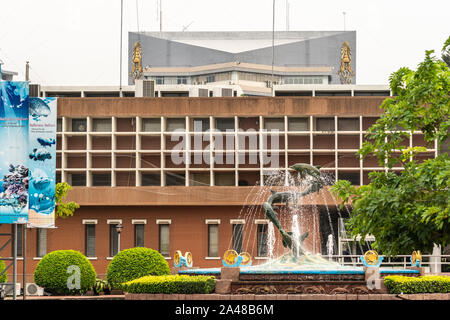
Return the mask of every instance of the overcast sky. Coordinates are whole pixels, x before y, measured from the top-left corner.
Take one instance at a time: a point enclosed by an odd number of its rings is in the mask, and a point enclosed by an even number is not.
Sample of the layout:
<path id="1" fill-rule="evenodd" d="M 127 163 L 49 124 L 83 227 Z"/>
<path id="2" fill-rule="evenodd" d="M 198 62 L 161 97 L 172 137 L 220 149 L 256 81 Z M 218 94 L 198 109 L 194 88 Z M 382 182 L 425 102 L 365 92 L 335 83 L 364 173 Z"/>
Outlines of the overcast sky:
<path id="1" fill-rule="evenodd" d="M 24 80 L 25 61 L 30 61 L 32 82 L 48 85 L 119 85 L 120 0 L 22 0 L 2 1 L 0 9 L 0 59 L 4 61 L 3 69 L 20 72 L 17 80 Z M 353 0 L 316 0 L 312 1 L 290 0 L 290 30 L 344 30 L 344 11 L 347 30 L 357 30 L 357 84 L 387 84 L 389 74 L 403 66 L 414 68 L 423 58 L 425 50 L 434 49 L 439 56 L 445 39 L 450 35 L 450 0 L 379 0 L 375 1 Z M 189 24 L 188 31 L 272 31 L 272 0 L 163 0 L 163 31 L 180 31 Z M 123 47 L 123 84 L 127 84 L 128 31 L 159 31 L 157 0 L 124 0 Z M 286 0 L 276 0 L 276 30 L 286 30 Z"/>

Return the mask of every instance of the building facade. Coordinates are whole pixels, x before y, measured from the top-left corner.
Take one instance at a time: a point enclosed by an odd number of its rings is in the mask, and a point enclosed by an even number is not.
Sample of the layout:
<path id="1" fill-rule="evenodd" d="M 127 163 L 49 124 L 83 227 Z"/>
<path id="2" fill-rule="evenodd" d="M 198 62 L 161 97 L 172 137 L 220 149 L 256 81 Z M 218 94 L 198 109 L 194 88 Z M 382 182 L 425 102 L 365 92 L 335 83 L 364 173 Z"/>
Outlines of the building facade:
<path id="1" fill-rule="evenodd" d="M 68 200 L 73 200 L 82 205 L 72 217 L 56 220 L 56 229 L 29 229 L 27 233 L 27 272 L 31 281 L 35 266 L 45 253 L 59 249 L 72 249 L 81 251 L 90 259 L 99 275 L 104 275 L 109 262 L 118 251 L 135 246 L 146 246 L 160 251 L 171 264 L 175 250 L 192 251 L 195 267 L 219 267 L 224 251 L 231 248 L 251 253 L 257 263 L 266 261 L 268 223 L 261 206 L 272 190 L 281 190 L 287 186 L 291 165 L 298 163 L 320 165 L 322 173 L 328 177 L 331 184 L 336 178 L 350 180 L 355 186 L 369 183 L 369 171 L 385 170 L 372 156 L 360 161 L 355 154 L 365 140 L 364 134 L 381 114 L 380 105 L 385 97 L 373 96 L 355 96 L 352 90 L 354 96 L 321 96 L 307 97 L 169 98 L 58 98 L 57 156 L 57 179 L 73 185 Z M 302 228 L 311 232 L 306 244 L 310 251 L 325 253 L 327 237 L 331 233 L 339 248 L 335 253 L 346 253 L 348 242 L 339 225 L 349 212 L 339 210 L 337 202 L 326 188 L 302 201 Z M 422 133 L 415 133 L 405 145 L 426 146 Z M 423 155 L 423 159 L 434 157 L 436 152 L 435 146 L 428 146 L 428 152 Z M 115 227 L 118 223 L 124 226 L 119 236 Z M 9 232 L 10 226 L 2 225 L 0 232 Z M 278 252 L 283 250 L 278 240 Z M 19 251 L 24 246 L 19 240 Z M 288 229 L 290 221 L 284 221 Z"/>
<path id="2" fill-rule="evenodd" d="M 129 84 L 133 84 L 136 78 L 155 80 L 156 85 L 205 85 L 209 84 L 239 86 L 245 95 L 272 95 L 271 87 L 275 84 L 350 84 L 356 82 L 356 31 L 275 31 L 272 48 L 272 32 L 129 32 L 129 53 L 133 52 L 129 60 Z"/>

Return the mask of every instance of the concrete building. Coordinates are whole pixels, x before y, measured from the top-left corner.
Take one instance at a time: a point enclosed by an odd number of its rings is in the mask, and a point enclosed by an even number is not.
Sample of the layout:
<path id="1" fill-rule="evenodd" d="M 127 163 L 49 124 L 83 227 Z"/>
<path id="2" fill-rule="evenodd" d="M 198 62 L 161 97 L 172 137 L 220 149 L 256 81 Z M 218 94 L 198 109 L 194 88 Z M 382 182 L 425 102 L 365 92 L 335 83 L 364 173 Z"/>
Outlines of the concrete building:
<path id="1" fill-rule="evenodd" d="M 7 70 L 1 69 L 1 80 L 6 81 L 13 81 L 13 78 L 18 75 L 18 73 L 13 71 L 9 71 Z"/>
<path id="2" fill-rule="evenodd" d="M 274 45 L 272 49 L 272 32 L 129 32 L 129 52 L 134 54 L 129 58 L 129 84 L 133 84 L 134 79 L 139 78 L 155 80 L 156 85 L 204 85 L 208 84 L 223 85 L 238 85 L 244 95 L 272 95 L 272 84 L 347 84 L 356 82 L 356 31 L 277 31 L 274 38 Z M 350 68 L 345 82 L 339 72 L 345 68 Z M 135 75 L 135 69 L 140 71 Z"/>
<path id="3" fill-rule="evenodd" d="M 283 188 L 287 178 L 272 179 L 275 170 L 286 174 L 290 171 L 289 166 L 299 162 L 322 166 L 321 171 L 332 181 L 336 178 L 349 180 L 356 185 L 368 184 L 368 172 L 375 170 L 384 170 L 372 156 L 363 161 L 356 158 L 355 153 L 362 144 L 366 130 L 374 123 L 381 113 L 379 106 L 385 97 L 373 96 L 356 96 L 357 86 L 350 90 L 352 96 L 318 96 L 318 88 L 314 97 L 164 98 L 60 98 L 58 102 L 57 155 L 57 179 L 72 184 L 73 188 L 68 199 L 78 202 L 81 206 L 71 218 L 57 220 L 55 229 L 29 229 L 27 248 L 29 282 L 36 264 L 45 253 L 58 249 L 76 249 L 87 255 L 100 275 L 105 274 L 107 265 L 118 250 L 138 246 L 145 246 L 159 250 L 173 266 L 172 258 L 175 250 L 192 252 L 196 267 L 220 266 L 223 253 L 230 248 L 249 252 L 257 262 L 267 260 L 267 221 L 260 206 L 271 190 Z M 360 253 L 362 249 L 344 235 L 340 222 L 349 214 L 346 210 L 339 210 L 336 201 L 326 189 L 306 199 L 301 208 L 305 217 L 301 226 L 311 233 L 306 245 L 313 252 L 325 252 L 328 234 L 333 234 L 337 245 L 336 253 Z M 406 145 L 425 145 L 422 133 L 415 133 Z M 220 137 L 231 143 L 208 147 L 210 141 L 219 141 Z M 422 159 L 434 157 L 437 150 L 432 146 Z M 115 226 L 120 222 L 124 226 L 119 240 Z M 183 149 L 175 148 L 183 138 L 186 143 Z M 0 232 L 9 232 L 10 226 L 2 225 Z M 181 154 L 181 163 L 174 158 L 173 154 Z M 278 251 L 283 250 L 278 240 Z M 200 154 L 200 162 L 194 160 Z"/>

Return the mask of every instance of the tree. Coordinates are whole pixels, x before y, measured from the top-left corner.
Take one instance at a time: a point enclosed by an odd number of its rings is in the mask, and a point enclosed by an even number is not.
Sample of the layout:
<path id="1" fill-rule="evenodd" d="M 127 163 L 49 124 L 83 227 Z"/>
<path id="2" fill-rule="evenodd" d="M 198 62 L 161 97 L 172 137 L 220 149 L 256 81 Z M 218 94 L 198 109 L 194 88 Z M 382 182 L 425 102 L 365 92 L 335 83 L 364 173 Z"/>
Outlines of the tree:
<path id="1" fill-rule="evenodd" d="M 56 210 L 56 218 L 60 217 L 65 218 L 73 215 L 75 210 L 80 207 L 75 201 L 65 202 L 66 195 L 72 188 L 68 183 L 63 182 L 56 184 L 55 194 Z"/>
<path id="2" fill-rule="evenodd" d="M 450 159 L 446 153 L 441 153 L 438 157 L 421 162 L 419 155 L 427 149 L 423 147 L 406 147 L 401 144 L 411 136 L 412 132 L 421 131 L 428 147 L 433 147 L 435 140 L 439 149 L 449 137 L 450 119 L 450 71 L 448 66 L 442 61 L 433 56 L 433 51 L 426 51 L 424 61 L 419 64 L 416 71 L 405 68 L 401 68 L 390 76 L 389 81 L 394 97 L 385 99 L 380 107 L 385 111 L 366 134 L 367 140 L 357 154 L 362 158 L 371 154 L 376 156 L 381 166 L 388 167 L 387 171 L 370 173 L 370 184 L 356 188 L 346 180 L 337 181 L 332 189 L 342 201 L 342 206 L 352 202 L 353 208 L 346 227 L 353 236 L 361 235 L 362 240 L 367 235 L 375 236 L 373 247 L 387 255 L 409 254 L 414 250 L 431 251 L 434 244 L 447 245 L 450 241 Z M 395 166 L 405 168 L 400 172 L 394 173 L 391 169 Z M 446 42 L 444 49 L 450 45 L 450 37 Z"/>
<path id="3" fill-rule="evenodd" d="M 442 51 L 442 58 L 443 60 L 447 65 L 450 69 L 450 37 L 445 43 L 443 48 Z"/>

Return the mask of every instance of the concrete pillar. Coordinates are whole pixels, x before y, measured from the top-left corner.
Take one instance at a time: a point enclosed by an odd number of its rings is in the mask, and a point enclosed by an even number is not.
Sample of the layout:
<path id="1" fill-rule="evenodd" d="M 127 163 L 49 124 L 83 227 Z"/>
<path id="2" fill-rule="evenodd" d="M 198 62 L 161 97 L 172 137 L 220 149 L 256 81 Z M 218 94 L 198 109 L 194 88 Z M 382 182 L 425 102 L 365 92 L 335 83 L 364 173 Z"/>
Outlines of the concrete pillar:
<path id="1" fill-rule="evenodd" d="M 239 267 L 222 267 L 221 270 L 221 278 L 220 280 L 216 280 L 215 287 L 215 293 L 220 294 L 230 294 L 231 292 L 231 285 L 233 281 L 239 281 L 240 269 Z"/>
<path id="2" fill-rule="evenodd" d="M 364 267 L 365 277 L 366 284 L 368 289 L 374 291 L 378 293 L 387 293 L 387 289 L 384 284 L 384 282 L 381 278 L 380 271 L 379 267 Z"/>

